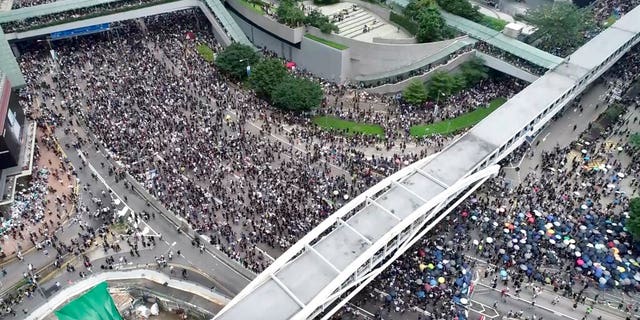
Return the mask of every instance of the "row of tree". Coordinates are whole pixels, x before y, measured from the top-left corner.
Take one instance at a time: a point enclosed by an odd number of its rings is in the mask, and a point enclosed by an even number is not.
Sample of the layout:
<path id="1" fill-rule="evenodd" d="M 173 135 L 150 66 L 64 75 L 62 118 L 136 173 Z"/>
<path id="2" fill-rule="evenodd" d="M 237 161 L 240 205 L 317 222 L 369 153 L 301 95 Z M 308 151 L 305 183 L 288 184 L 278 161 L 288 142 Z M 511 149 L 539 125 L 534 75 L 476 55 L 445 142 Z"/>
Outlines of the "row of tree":
<path id="1" fill-rule="evenodd" d="M 252 89 L 260 96 L 270 101 L 274 106 L 285 110 L 296 111 L 304 111 L 313 110 L 321 105 L 323 94 L 320 84 L 305 78 L 296 77 L 289 72 L 281 60 L 274 58 L 264 58 L 251 47 L 234 42 L 216 57 L 215 63 L 218 68 L 236 80 L 247 80 Z"/>
<path id="2" fill-rule="evenodd" d="M 435 72 L 426 84 L 418 79 L 412 81 L 403 92 L 403 99 L 408 103 L 414 105 L 420 105 L 427 101 L 437 102 L 443 99 L 477 83 L 488 77 L 488 70 L 480 59 L 475 58 L 465 63 L 460 66 L 459 72 L 452 74 L 441 71 Z"/>

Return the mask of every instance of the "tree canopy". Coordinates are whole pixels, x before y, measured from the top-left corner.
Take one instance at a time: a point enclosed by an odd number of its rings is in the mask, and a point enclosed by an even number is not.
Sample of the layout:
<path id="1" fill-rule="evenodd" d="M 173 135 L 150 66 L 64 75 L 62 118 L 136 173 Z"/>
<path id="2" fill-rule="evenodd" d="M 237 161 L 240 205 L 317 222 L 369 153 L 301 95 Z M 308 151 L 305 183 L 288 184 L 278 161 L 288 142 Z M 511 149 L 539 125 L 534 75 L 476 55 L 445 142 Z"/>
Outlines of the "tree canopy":
<path id="1" fill-rule="evenodd" d="M 415 105 L 420 105 L 426 101 L 427 101 L 427 91 L 425 85 L 420 79 L 416 79 L 412 81 L 408 85 L 403 92 L 403 99 L 410 104 Z"/>
<path id="2" fill-rule="evenodd" d="M 339 29 L 335 24 L 331 22 L 329 18 L 321 13 L 318 9 L 314 9 L 305 17 L 305 24 L 313 26 L 318 28 L 321 32 L 329 34 L 332 32 L 338 33 Z"/>
<path id="3" fill-rule="evenodd" d="M 635 198 L 631 199 L 629 206 L 629 217 L 626 221 L 625 226 L 627 229 L 636 240 L 640 239 L 640 198 Z"/>
<path id="4" fill-rule="evenodd" d="M 299 78 L 290 76 L 277 83 L 272 92 L 271 99 L 274 106 L 285 110 L 294 111 L 307 111 L 315 109 L 319 107 L 322 101 L 323 93 L 320 84 L 304 78 Z"/>
<path id="5" fill-rule="evenodd" d="M 479 11 L 479 7 L 473 5 L 467 0 L 437 0 L 438 5 L 444 10 L 451 13 L 465 18 L 473 21 L 478 22 L 482 19 L 482 15 Z"/>
<path id="6" fill-rule="evenodd" d="M 438 10 L 435 6 L 429 6 L 422 9 L 417 14 L 417 20 L 419 28 L 416 37 L 419 42 L 431 42 L 443 40 L 449 36 L 451 32 Z"/>
<path id="7" fill-rule="evenodd" d="M 488 78 L 488 68 L 484 65 L 482 60 L 478 58 L 474 58 L 466 62 L 459 67 L 461 71 L 467 84 L 468 85 L 477 83 L 487 78 Z"/>
<path id="8" fill-rule="evenodd" d="M 259 61 L 260 57 L 259 53 L 255 51 L 252 47 L 238 43 L 233 43 L 216 56 L 215 64 L 223 71 L 238 79 L 244 79 L 247 75 L 247 66 L 253 66 Z"/>
<path id="9" fill-rule="evenodd" d="M 251 75 L 249 79 L 254 90 L 260 95 L 270 99 L 273 91 L 277 84 L 283 81 L 289 75 L 281 60 L 274 58 L 267 58 L 256 64 L 252 69 Z"/>
<path id="10" fill-rule="evenodd" d="M 427 93 L 430 100 L 434 101 L 438 101 L 447 97 L 450 95 L 455 93 L 467 86 L 463 75 L 452 75 L 446 72 L 440 71 L 434 74 L 430 79 L 427 85 Z"/>
<path id="11" fill-rule="evenodd" d="M 565 52 L 582 44 L 585 40 L 585 33 L 595 27 L 595 22 L 593 14 L 590 8 L 579 8 L 570 2 L 557 2 L 557 3 L 545 5 L 527 11 L 525 17 L 528 22 L 538 28 L 536 35 L 539 35 L 540 46 L 548 50 L 553 50 Z"/>
<path id="12" fill-rule="evenodd" d="M 280 2 L 276 11 L 276 14 L 278 22 L 285 24 L 291 27 L 299 27 L 303 25 L 305 21 L 305 17 L 304 13 L 302 9 L 298 7 L 296 2 L 292 0 L 284 0 Z"/>

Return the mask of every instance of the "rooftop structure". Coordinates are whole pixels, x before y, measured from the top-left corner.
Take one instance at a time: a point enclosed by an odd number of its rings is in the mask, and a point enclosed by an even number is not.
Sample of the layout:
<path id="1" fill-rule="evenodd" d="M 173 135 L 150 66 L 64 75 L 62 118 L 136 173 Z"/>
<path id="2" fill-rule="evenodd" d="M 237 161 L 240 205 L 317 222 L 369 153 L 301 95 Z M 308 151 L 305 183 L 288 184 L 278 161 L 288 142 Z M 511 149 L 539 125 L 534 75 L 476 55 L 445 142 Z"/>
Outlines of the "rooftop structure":
<path id="1" fill-rule="evenodd" d="M 492 174 L 498 172 L 496 163 L 541 129 L 559 111 L 609 68 L 633 46 L 640 41 L 640 6 L 630 12 L 515 96 L 472 129 L 432 158 L 422 159 L 392 175 L 357 197 L 329 217 L 283 254 L 228 304 L 215 319 L 305 319 L 313 317 L 327 319 L 385 268 L 442 219 Z"/>

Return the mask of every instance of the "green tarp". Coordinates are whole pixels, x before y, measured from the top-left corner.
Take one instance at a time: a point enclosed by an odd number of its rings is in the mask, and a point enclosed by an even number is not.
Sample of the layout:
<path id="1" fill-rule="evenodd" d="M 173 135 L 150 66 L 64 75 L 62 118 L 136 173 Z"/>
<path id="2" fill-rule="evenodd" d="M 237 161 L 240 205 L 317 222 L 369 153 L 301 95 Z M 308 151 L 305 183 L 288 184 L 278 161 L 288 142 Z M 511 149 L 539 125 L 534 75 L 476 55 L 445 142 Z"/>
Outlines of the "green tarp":
<path id="1" fill-rule="evenodd" d="M 102 282 L 80 297 L 72 301 L 56 312 L 55 313 L 59 320 L 122 320 L 114 302 L 107 289 L 107 282 Z"/>

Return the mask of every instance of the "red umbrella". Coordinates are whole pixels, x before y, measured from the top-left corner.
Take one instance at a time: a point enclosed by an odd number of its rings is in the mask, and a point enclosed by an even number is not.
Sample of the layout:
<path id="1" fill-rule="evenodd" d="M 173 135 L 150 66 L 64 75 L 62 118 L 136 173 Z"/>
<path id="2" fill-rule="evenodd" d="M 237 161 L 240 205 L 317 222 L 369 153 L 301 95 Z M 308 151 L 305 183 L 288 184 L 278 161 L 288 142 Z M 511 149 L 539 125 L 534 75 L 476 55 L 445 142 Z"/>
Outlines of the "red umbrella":
<path id="1" fill-rule="evenodd" d="M 190 31 L 186 33 L 186 39 L 191 40 L 195 39 L 196 37 L 194 33 Z"/>

